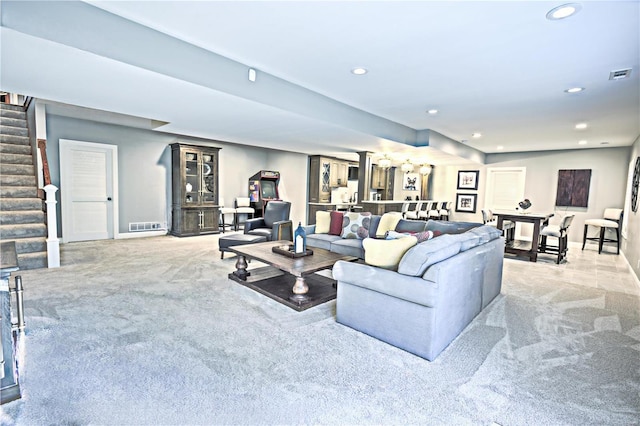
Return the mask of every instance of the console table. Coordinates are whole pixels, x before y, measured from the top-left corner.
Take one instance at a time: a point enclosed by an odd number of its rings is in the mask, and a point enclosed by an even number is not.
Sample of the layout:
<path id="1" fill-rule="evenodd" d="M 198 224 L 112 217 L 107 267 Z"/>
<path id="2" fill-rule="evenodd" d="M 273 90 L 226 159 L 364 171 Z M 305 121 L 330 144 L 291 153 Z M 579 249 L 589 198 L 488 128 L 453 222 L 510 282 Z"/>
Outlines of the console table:
<path id="1" fill-rule="evenodd" d="M 494 214 L 497 218 L 497 228 L 502 230 L 503 221 L 508 220 L 513 222 L 532 223 L 534 227 L 531 244 L 529 248 L 526 242 L 516 240 L 509 242 L 505 245 L 505 253 L 515 254 L 521 256 L 528 257 L 531 262 L 537 262 L 537 256 L 541 224 L 547 224 L 549 219 L 555 214 L 551 213 L 542 213 L 506 212 L 494 212 Z"/>

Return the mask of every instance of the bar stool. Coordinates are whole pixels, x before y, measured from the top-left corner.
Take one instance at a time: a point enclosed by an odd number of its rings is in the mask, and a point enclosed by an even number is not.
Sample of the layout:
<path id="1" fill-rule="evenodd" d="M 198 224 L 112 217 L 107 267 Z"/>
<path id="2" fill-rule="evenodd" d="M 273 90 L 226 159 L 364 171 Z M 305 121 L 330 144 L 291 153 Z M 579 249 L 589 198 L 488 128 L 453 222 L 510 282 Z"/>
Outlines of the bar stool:
<path id="1" fill-rule="evenodd" d="M 538 249 L 538 253 L 557 254 L 556 264 L 559 264 L 561 260 L 565 258 L 568 247 L 568 229 L 575 215 L 568 215 L 564 217 L 559 225 L 549 225 L 543 228 L 540 232 L 540 237 L 541 237 Z M 558 238 L 558 245 L 547 245 L 547 237 L 553 237 Z"/>
<path id="2" fill-rule="evenodd" d="M 224 234 L 226 226 L 233 227 L 235 228 L 236 214 L 236 209 L 229 207 L 225 207 L 225 203 L 223 198 L 221 197 L 219 200 L 220 209 L 219 207 L 222 228 L 221 229 Z M 229 222 L 226 221 L 226 218 L 230 216 L 233 219 Z"/>
<path id="3" fill-rule="evenodd" d="M 441 221 L 442 220 L 449 220 L 450 211 L 452 203 L 453 202 L 443 202 L 442 206 L 439 212 Z"/>
<path id="4" fill-rule="evenodd" d="M 250 197 L 237 197 L 235 200 L 235 209 L 236 213 L 235 224 L 235 230 L 238 230 L 240 220 L 239 215 L 243 214 L 247 215 L 247 219 L 254 217 L 255 211 L 254 207 L 250 207 Z"/>
<path id="5" fill-rule="evenodd" d="M 502 231 L 505 237 L 505 242 L 508 243 L 514 240 L 515 234 L 515 223 L 512 221 L 504 220 L 502 225 L 503 227 Z M 482 209 L 481 211 L 484 225 L 493 226 L 497 228 L 497 221 L 492 211 L 488 209 Z"/>
<path id="6" fill-rule="evenodd" d="M 584 250 L 585 244 L 587 240 L 598 241 L 599 247 L 598 253 L 602 253 L 603 243 L 608 242 L 615 242 L 617 247 L 616 254 L 619 254 L 620 242 L 620 234 L 619 229 L 623 216 L 623 209 L 612 208 L 608 208 L 604 210 L 603 219 L 590 219 L 585 221 L 584 230 L 582 250 Z M 588 229 L 589 225 L 600 228 L 599 236 L 595 237 L 587 237 Z M 616 234 L 616 240 L 609 238 L 605 238 L 605 234 L 607 229 L 615 230 Z"/>

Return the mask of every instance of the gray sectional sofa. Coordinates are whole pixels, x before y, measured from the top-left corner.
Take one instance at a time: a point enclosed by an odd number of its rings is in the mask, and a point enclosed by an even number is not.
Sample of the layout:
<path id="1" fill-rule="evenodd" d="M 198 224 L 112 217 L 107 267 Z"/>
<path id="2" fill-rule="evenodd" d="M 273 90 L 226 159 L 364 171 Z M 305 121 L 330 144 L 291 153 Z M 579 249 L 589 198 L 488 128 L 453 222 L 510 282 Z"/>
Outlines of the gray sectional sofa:
<path id="1" fill-rule="evenodd" d="M 500 231 L 491 226 L 448 223 L 431 221 L 423 223 L 425 228 L 448 227 L 451 232 L 417 244 L 404 253 L 395 271 L 362 263 L 339 261 L 334 265 L 333 275 L 337 282 L 337 321 L 352 328 L 431 361 L 435 359 L 501 291 L 504 244 Z M 329 247 L 333 251 L 343 250 L 339 240 L 332 240 Z"/>
<path id="2" fill-rule="evenodd" d="M 363 239 L 356 236 L 356 233 L 350 234 L 346 237 L 324 233 L 316 233 L 316 225 L 305 226 L 308 246 L 322 248 L 337 253 L 357 257 L 364 260 Z M 467 222 L 453 222 L 429 220 L 430 221 L 403 219 L 399 219 L 393 230 L 400 233 L 417 233 L 431 230 L 437 233 L 460 233 L 482 224 Z M 377 215 L 369 215 L 367 220 L 364 223 L 364 231 L 369 238 L 384 238 L 384 232 L 380 233 L 378 229 L 383 216 Z"/>

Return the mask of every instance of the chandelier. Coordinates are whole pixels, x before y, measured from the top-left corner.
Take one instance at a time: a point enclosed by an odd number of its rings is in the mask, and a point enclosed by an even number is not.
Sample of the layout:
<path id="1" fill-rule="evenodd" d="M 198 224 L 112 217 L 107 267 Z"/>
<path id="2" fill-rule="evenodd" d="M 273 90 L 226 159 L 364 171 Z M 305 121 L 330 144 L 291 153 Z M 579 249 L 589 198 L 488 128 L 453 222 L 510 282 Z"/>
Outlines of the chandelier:
<path id="1" fill-rule="evenodd" d="M 432 168 L 430 165 L 426 165 L 422 164 L 418 172 L 422 175 L 428 175 L 432 172 Z"/>
<path id="2" fill-rule="evenodd" d="M 409 161 L 411 160 L 407 159 L 406 162 L 401 165 L 401 169 L 404 173 L 408 173 L 413 172 L 414 168 L 414 165 Z"/>
<path id="3" fill-rule="evenodd" d="M 387 169 L 391 167 L 391 159 L 390 159 L 385 155 L 383 158 L 378 161 L 378 167 L 385 169 Z"/>

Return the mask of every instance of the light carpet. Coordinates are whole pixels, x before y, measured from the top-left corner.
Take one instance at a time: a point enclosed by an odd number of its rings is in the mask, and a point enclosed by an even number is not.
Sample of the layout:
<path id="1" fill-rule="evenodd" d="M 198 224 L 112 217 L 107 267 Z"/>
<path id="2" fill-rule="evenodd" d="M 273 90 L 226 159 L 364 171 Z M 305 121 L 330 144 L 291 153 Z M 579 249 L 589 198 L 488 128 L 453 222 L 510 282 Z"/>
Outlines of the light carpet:
<path id="1" fill-rule="evenodd" d="M 571 247 L 567 264 L 555 265 L 552 258 L 535 263 L 506 259 L 502 294 L 432 363 L 335 322 L 335 300 L 299 313 L 226 278 L 234 268 L 235 256 L 220 261 L 216 236 L 182 238 L 168 237 L 63 244 L 61 268 L 22 272 L 25 294 L 27 331 L 21 339 L 20 382 L 24 398 L 1 406 L 0 423 L 8 425 L 74 425 L 345 424 L 550 425 L 640 425 L 640 290 L 619 256 Z"/>

